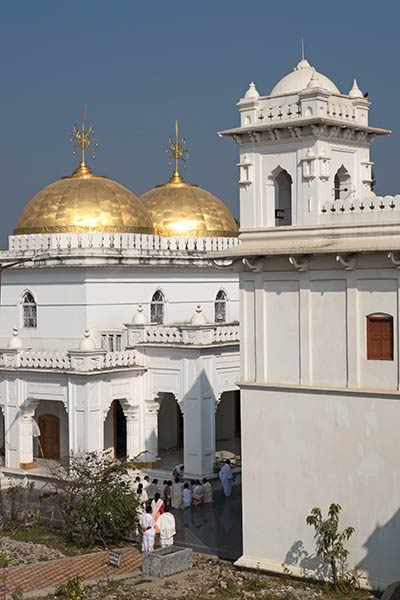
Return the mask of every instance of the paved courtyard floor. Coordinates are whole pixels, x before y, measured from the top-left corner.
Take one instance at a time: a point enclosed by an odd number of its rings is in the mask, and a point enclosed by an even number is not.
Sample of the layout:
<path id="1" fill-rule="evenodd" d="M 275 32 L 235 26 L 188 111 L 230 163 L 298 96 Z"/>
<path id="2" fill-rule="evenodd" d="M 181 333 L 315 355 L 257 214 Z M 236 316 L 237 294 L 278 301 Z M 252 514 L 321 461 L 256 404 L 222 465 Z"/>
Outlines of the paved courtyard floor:
<path id="1" fill-rule="evenodd" d="M 212 554 L 228 560 L 235 560 L 242 555 L 242 518 L 241 495 L 241 485 L 237 484 L 233 486 L 231 498 L 225 498 L 221 489 L 214 491 L 214 503 L 190 508 L 183 511 L 174 509 L 173 513 L 176 519 L 177 533 L 175 540 L 175 544 L 190 547 L 195 551 Z"/>
<path id="2" fill-rule="evenodd" d="M 130 574 L 141 568 L 141 554 L 137 548 L 131 547 L 125 547 L 119 551 L 121 555 L 121 567 L 117 568 L 108 565 L 108 553 L 103 551 L 85 555 L 13 567 L 8 570 L 6 585 L 9 594 L 19 588 L 25 593 L 54 588 L 66 582 L 69 578 L 77 576 L 81 577 L 83 581 L 87 581 L 119 575 Z"/>

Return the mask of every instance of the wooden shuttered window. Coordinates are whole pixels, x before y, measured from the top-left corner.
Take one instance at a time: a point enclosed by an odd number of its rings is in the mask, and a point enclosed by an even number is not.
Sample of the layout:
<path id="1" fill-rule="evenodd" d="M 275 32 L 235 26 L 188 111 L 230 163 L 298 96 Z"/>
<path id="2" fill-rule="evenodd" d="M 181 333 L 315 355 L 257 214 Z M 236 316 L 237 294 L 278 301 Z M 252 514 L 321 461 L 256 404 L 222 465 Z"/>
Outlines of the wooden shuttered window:
<path id="1" fill-rule="evenodd" d="M 369 315 L 367 318 L 367 360 L 393 360 L 393 317 L 389 315 Z"/>

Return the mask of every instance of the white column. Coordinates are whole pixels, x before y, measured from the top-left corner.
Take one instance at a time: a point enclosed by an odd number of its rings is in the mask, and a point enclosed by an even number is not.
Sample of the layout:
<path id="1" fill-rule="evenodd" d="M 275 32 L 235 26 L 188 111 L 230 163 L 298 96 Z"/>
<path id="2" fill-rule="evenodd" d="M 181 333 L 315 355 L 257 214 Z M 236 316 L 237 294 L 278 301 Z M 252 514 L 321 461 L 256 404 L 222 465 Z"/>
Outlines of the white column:
<path id="1" fill-rule="evenodd" d="M 212 473 L 215 460 L 215 395 L 212 384 L 213 376 L 213 357 L 200 357 L 196 360 L 186 361 L 186 377 L 188 389 L 184 397 L 183 407 L 184 421 L 184 457 L 185 475 L 198 477 Z"/>
<path id="2" fill-rule="evenodd" d="M 19 421 L 19 469 L 30 469 L 34 467 L 33 454 L 33 427 L 32 422 L 33 416 L 33 412 L 25 412 Z"/>
<path id="3" fill-rule="evenodd" d="M 126 422 L 127 451 L 127 459 L 132 459 L 140 453 L 139 440 L 139 428 L 138 411 L 131 411 L 125 412 Z"/>
<path id="4" fill-rule="evenodd" d="M 142 460 L 146 462 L 158 462 L 158 415 L 159 405 L 156 401 L 145 402 L 145 417 L 144 421 L 145 429 L 145 433 L 144 444 L 146 452 Z"/>

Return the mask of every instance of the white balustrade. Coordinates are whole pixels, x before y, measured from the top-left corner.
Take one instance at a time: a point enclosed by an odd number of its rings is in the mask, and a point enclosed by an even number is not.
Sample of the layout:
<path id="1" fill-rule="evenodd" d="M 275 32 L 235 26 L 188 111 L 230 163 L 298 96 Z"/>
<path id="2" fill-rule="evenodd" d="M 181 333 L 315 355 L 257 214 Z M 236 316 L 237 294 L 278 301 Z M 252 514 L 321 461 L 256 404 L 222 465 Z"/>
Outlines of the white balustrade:
<path id="1" fill-rule="evenodd" d="M 136 366 L 136 356 L 134 351 L 130 350 L 119 352 L 108 352 L 100 353 L 95 351 L 96 356 L 91 356 L 89 352 L 85 351 L 69 353 L 53 352 L 28 351 L 24 350 L 11 352 L 8 349 L 0 351 L 0 368 L 14 368 L 55 370 L 70 371 L 98 371 L 119 368 L 124 368 Z"/>
<path id="2" fill-rule="evenodd" d="M 188 324 L 176 325 L 158 325 L 154 324 L 140 325 L 127 323 L 126 326 L 128 330 L 128 345 L 131 347 L 142 344 L 160 344 L 205 345 L 235 343 L 239 342 L 239 324 L 218 324 L 192 325 Z"/>
<path id="3" fill-rule="evenodd" d="M 53 255 L 59 251 L 63 253 L 73 250 L 75 255 L 78 249 L 92 250 L 101 249 L 108 249 L 131 255 L 153 254 L 160 255 L 175 253 L 204 253 L 210 250 L 220 250 L 232 247 L 239 243 L 237 238 L 227 237 L 220 237 L 216 238 L 210 237 L 199 238 L 171 237 L 163 237 L 156 235 L 134 234 L 124 233 L 120 234 L 82 233 L 38 234 L 15 235 L 9 236 L 9 250 L 15 252 L 36 251 L 49 252 Z"/>
<path id="4" fill-rule="evenodd" d="M 324 203 L 321 209 L 320 220 L 321 223 L 361 223 L 367 221 L 369 222 L 396 221 L 400 220 L 400 195 L 389 196 L 372 196 L 361 199 L 348 198 L 344 200 L 337 199 Z"/>

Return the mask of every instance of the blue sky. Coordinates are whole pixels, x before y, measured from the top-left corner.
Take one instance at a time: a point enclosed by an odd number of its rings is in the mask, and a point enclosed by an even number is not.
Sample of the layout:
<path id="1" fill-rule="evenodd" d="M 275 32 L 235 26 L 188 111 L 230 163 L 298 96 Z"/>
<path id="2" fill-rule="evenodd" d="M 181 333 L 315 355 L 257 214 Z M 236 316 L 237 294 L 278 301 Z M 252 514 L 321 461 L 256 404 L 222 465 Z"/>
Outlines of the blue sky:
<path id="1" fill-rule="evenodd" d="M 392 137 L 376 140 L 372 150 L 378 193 L 400 193 L 399 169 L 400 151 L 398 98 L 400 93 L 398 60 L 400 47 L 398 28 L 400 8 L 394 1 L 362 1 L 308 2 L 253 0 L 176 1 L 92 0 L 15 0 L 0 3 L 0 105 L 2 116 L 0 140 L 0 181 L 2 216 L 0 223 L 0 246 L 4 247 L 22 209 L 35 192 L 61 176 L 70 174 L 76 164 L 67 140 L 74 121 L 80 118 L 83 101 L 88 104 L 88 121 L 94 124 L 101 144 L 93 169 L 126 185 L 139 195 L 169 178 L 170 171 L 164 151 L 168 136 L 173 130 L 175 118 L 179 118 L 191 154 L 184 178 L 204 187 L 224 200 L 234 213 L 238 214 L 237 153 L 233 141 L 217 138 L 216 131 L 238 125 L 236 102 L 254 79 L 260 94 L 266 94 L 281 77 L 292 69 L 300 58 L 300 38 L 304 37 L 306 58 L 319 70 L 334 80 L 342 92 L 349 92 L 354 76 L 373 103 L 370 115 L 371 124 L 392 129 Z"/>

